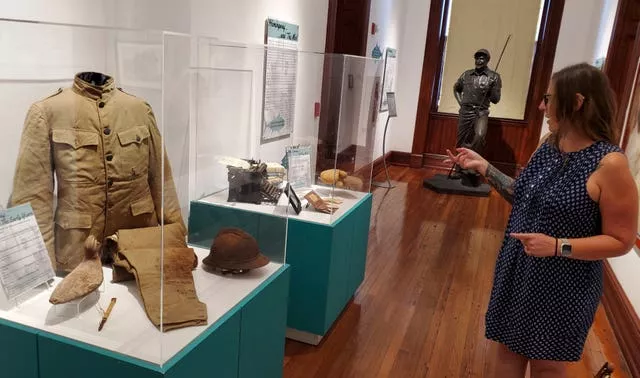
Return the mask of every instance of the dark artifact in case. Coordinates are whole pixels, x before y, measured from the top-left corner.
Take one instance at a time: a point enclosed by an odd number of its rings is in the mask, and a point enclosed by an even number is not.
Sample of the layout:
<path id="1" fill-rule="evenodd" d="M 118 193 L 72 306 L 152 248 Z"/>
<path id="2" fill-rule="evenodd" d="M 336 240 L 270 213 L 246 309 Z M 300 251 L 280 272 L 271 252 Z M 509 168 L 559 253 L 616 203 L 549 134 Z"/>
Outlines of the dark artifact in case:
<path id="1" fill-rule="evenodd" d="M 269 264 L 269 259 L 261 253 L 258 243 L 251 235 L 239 228 L 224 228 L 219 231 L 214 240 L 210 249 L 210 253 L 202 262 L 204 266 L 226 273 L 243 273 L 252 269 L 256 269 Z"/>
<path id="2" fill-rule="evenodd" d="M 268 182 L 267 168 L 266 164 L 253 160 L 244 160 L 250 163 L 250 168 L 247 169 L 233 166 L 227 166 L 229 188 L 227 202 L 239 202 L 259 204 L 263 202 L 276 203 L 282 193 L 282 189 L 280 189 Z"/>
<path id="3" fill-rule="evenodd" d="M 287 182 L 285 189 L 285 193 L 287 196 L 289 200 L 289 202 L 298 216 L 302 210 L 302 205 L 300 200 L 292 187 Z"/>

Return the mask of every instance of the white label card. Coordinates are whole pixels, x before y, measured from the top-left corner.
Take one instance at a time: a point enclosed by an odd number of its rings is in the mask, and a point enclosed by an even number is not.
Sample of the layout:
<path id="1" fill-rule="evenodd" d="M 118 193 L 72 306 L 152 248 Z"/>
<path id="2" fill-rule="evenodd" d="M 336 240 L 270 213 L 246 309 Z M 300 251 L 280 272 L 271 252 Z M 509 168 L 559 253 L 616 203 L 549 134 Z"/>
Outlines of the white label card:
<path id="1" fill-rule="evenodd" d="M 30 204 L 26 204 L 0 211 L 0 283 L 7 299 L 13 300 L 51 279 L 55 276 L 44 241 Z"/>
<path id="2" fill-rule="evenodd" d="M 288 167 L 287 178 L 290 185 L 295 189 L 306 188 L 310 187 L 312 183 L 311 176 L 311 146 L 305 145 L 306 146 L 287 147 L 287 153 Z"/>

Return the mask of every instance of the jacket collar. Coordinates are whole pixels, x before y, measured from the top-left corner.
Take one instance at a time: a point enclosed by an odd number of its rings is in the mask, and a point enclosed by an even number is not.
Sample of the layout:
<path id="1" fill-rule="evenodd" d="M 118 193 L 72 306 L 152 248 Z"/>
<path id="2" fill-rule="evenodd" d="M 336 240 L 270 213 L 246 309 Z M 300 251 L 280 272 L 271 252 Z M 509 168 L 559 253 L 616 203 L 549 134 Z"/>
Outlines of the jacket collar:
<path id="1" fill-rule="evenodd" d="M 76 74 L 74 80 L 72 88 L 75 93 L 89 98 L 93 100 L 97 100 L 108 101 L 112 96 L 115 89 L 115 85 L 113 77 L 96 72 L 81 72 Z"/>

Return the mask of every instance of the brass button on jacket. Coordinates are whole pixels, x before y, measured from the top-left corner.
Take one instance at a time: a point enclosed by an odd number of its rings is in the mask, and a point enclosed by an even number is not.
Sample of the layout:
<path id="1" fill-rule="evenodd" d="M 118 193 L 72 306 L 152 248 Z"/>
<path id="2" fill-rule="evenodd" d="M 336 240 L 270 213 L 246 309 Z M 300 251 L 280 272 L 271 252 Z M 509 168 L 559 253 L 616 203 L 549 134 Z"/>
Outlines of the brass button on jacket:
<path id="1" fill-rule="evenodd" d="M 83 243 L 90 234 L 100 240 L 121 230 L 159 225 L 163 192 L 162 171 L 162 158 L 166 159 L 153 111 L 149 105 L 141 99 L 123 92 L 115 88 L 113 78 L 97 73 L 84 72 L 76 75 L 73 86 L 35 103 L 29 109 L 24 126 L 16 167 L 10 204 L 13 206 L 28 202 L 32 206 L 55 269 L 69 272 L 83 260 Z M 169 161 L 164 162 L 164 220 L 165 224 L 180 223 L 185 230 L 176 193 Z M 54 202 L 54 177 L 57 184 L 57 198 Z M 98 83 L 89 83 L 97 78 Z"/>

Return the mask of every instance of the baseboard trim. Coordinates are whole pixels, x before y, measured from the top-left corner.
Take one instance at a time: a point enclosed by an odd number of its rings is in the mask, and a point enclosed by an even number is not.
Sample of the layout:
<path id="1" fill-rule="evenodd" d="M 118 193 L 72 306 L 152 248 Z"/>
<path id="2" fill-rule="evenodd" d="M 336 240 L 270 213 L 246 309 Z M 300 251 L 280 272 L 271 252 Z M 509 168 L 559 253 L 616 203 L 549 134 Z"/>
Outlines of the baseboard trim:
<path id="1" fill-rule="evenodd" d="M 388 161 L 389 162 L 394 165 L 403 166 L 411 166 L 412 155 L 410 153 L 397 151 L 391 151 L 391 154 Z"/>
<path id="2" fill-rule="evenodd" d="M 602 299 L 602 303 L 619 345 L 630 371 L 632 377 L 640 377 L 640 320 L 634 310 L 609 263 L 605 261 L 604 268 L 604 290 Z"/>

